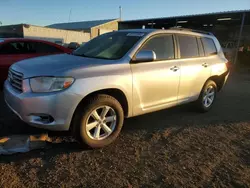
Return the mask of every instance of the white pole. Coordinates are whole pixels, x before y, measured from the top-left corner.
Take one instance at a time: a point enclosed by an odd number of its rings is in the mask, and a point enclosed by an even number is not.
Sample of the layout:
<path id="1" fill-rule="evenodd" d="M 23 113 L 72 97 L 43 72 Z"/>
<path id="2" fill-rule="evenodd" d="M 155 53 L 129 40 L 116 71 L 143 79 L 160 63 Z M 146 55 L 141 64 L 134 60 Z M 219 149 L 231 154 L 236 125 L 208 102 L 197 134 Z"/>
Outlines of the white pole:
<path id="1" fill-rule="evenodd" d="M 241 22 L 240 31 L 239 32 L 237 44 L 235 57 L 234 60 L 234 62 L 232 63 L 236 64 L 237 62 L 239 49 L 241 38 L 244 25 L 245 19 L 245 13 L 243 13 Z"/>
<path id="2" fill-rule="evenodd" d="M 68 22 L 69 24 L 70 22 L 71 15 L 72 11 L 72 8 L 71 8 L 69 13 Z M 65 42 L 67 41 L 68 33 L 69 31 L 67 29 Z"/>
<path id="3" fill-rule="evenodd" d="M 120 21 L 122 18 L 122 8 L 123 7 L 119 6 L 119 10 L 120 16 L 119 14 Z"/>

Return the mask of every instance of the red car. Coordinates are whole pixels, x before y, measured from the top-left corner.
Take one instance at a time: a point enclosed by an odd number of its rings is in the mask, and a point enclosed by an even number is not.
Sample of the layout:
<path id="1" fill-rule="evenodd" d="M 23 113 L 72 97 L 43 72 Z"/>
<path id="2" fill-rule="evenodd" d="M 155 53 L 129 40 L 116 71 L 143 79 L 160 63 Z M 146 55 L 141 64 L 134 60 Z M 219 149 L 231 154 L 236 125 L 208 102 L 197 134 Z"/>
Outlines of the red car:
<path id="1" fill-rule="evenodd" d="M 0 89 L 2 86 L 4 81 L 7 77 L 9 68 L 13 63 L 29 58 L 54 54 L 66 53 L 70 53 L 73 51 L 72 50 L 56 44 L 46 41 L 32 39 L 20 38 L 9 38 L 5 39 L 0 39 Z"/>

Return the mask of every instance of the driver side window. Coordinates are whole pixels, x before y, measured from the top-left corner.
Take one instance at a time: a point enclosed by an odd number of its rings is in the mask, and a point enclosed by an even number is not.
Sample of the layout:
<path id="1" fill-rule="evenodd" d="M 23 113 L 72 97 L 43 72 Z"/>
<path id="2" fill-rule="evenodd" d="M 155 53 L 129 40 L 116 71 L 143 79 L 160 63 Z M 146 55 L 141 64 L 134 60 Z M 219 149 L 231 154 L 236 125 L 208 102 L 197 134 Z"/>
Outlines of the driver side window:
<path id="1" fill-rule="evenodd" d="M 156 56 L 156 61 L 163 60 L 165 60 L 174 59 L 175 55 L 174 51 L 174 47 L 173 36 L 171 35 L 159 35 L 161 36 L 156 36 L 150 39 L 145 43 L 141 49 L 142 50 L 151 50 L 155 52 Z"/>

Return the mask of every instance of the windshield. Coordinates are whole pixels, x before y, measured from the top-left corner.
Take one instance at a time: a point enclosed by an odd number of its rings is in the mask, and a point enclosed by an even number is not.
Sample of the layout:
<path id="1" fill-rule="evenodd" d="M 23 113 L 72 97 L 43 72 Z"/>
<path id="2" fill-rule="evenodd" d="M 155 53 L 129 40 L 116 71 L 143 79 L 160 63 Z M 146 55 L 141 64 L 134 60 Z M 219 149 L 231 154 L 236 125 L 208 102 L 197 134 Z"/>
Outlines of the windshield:
<path id="1" fill-rule="evenodd" d="M 119 59 L 123 57 L 135 44 L 144 34 L 142 33 L 117 32 L 112 32 L 110 33 L 104 34 L 97 37 L 90 41 L 73 52 L 73 55 L 75 55 L 93 58 L 108 59 Z"/>

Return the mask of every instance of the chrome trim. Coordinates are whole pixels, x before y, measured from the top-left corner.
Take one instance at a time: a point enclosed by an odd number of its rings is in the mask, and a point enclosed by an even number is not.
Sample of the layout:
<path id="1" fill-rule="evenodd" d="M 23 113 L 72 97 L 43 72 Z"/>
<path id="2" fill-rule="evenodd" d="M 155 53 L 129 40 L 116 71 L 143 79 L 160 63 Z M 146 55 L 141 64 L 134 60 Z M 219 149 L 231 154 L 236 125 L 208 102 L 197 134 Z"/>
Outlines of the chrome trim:
<path id="1" fill-rule="evenodd" d="M 21 93 L 23 92 L 22 90 L 22 86 L 23 74 L 14 70 L 10 68 L 8 74 L 8 80 L 11 86 L 16 90 Z"/>

